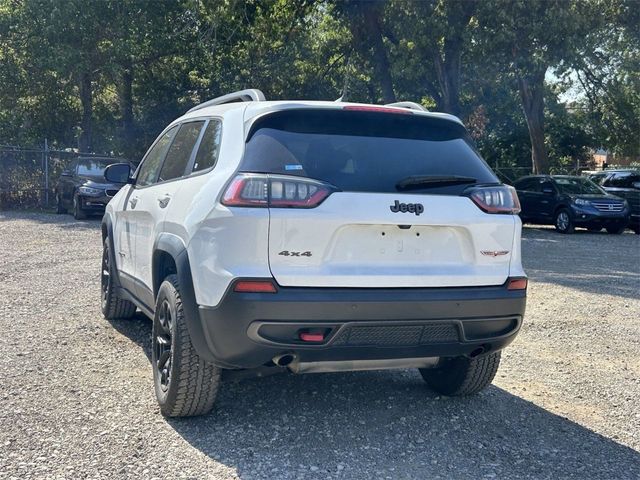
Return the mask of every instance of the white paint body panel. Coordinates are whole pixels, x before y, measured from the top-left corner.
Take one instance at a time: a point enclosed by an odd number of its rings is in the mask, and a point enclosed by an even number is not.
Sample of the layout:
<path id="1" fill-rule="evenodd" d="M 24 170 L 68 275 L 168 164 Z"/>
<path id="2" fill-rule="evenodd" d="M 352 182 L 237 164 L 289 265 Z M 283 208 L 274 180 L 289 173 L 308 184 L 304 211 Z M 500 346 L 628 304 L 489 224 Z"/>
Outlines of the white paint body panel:
<path id="1" fill-rule="evenodd" d="M 285 286 L 330 287 L 441 287 L 498 285 L 504 283 L 509 275 L 509 268 L 516 224 L 513 215 L 489 215 L 484 213 L 466 197 L 425 195 L 336 192 L 316 208 L 311 210 L 291 209 L 270 209 L 271 225 L 269 240 L 269 256 L 271 271 L 279 284 Z M 396 199 L 403 203 L 422 203 L 425 212 L 418 216 L 413 213 L 393 213 L 389 208 Z M 506 255 L 493 257 L 481 255 L 480 251 L 509 251 Z M 282 252 L 311 252 L 311 256 L 292 256 Z M 397 225 L 411 225 L 410 229 L 402 229 Z"/>

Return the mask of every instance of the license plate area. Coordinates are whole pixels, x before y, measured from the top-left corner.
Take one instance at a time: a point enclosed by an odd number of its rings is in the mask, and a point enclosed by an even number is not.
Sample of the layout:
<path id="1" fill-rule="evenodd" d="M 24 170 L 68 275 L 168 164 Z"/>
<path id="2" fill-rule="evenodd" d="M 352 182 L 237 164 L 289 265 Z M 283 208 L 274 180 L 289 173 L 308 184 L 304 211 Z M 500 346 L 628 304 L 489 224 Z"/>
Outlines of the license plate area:
<path id="1" fill-rule="evenodd" d="M 404 225 L 351 225 L 342 228 L 337 234 L 335 244 L 330 253 L 330 260 L 336 263 L 349 263 L 353 262 L 398 264 L 399 263 L 432 263 L 436 264 L 449 263 L 461 264 L 473 262 L 472 244 L 468 234 L 464 229 L 450 226 Z"/>

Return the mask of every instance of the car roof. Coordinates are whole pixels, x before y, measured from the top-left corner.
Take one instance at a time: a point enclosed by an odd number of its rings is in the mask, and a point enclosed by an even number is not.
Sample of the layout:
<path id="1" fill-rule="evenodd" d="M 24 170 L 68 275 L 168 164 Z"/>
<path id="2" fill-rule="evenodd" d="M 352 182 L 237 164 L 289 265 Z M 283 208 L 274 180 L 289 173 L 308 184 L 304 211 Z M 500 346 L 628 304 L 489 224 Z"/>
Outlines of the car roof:
<path id="1" fill-rule="evenodd" d="M 400 112 L 405 113 L 410 112 L 415 115 L 432 118 L 436 118 L 452 122 L 463 125 L 462 121 L 457 117 L 446 113 L 411 110 L 401 107 L 346 102 L 324 101 L 299 100 L 285 101 L 264 101 L 242 102 L 227 103 L 219 105 L 213 105 L 188 112 L 173 123 L 186 120 L 186 119 L 210 116 L 223 116 L 231 111 L 240 109 L 244 109 L 244 120 L 249 121 L 270 112 L 292 109 L 325 109 L 340 110 L 347 106 L 376 107 L 391 111 L 396 109 Z"/>

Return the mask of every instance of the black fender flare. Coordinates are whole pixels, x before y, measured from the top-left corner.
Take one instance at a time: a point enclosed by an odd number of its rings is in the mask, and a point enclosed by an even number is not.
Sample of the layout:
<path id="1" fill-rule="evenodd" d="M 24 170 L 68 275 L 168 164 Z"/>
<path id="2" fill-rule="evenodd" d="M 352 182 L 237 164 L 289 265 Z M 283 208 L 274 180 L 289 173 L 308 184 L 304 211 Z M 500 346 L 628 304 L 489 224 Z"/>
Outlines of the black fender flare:
<path id="1" fill-rule="evenodd" d="M 176 268 L 176 274 L 178 278 L 187 328 L 193 345 L 198 355 L 207 362 L 219 365 L 209 345 L 201 322 L 198 305 L 196 300 L 187 248 L 179 237 L 162 232 L 155 240 L 153 250 L 154 260 L 157 252 L 166 252 L 173 258 Z M 155 260 L 152 265 L 153 293 L 155 297 L 163 279 L 157 279 L 155 269 Z"/>

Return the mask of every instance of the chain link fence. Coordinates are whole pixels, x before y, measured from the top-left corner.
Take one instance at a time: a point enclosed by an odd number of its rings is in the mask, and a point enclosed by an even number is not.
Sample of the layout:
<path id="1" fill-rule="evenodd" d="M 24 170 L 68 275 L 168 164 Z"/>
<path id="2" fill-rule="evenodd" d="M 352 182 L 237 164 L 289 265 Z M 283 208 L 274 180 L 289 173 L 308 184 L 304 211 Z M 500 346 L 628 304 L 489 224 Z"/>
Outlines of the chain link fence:
<path id="1" fill-rule="evenodd" d="M 110 155 L 87 154 L 68 151 L 51 150 L 47 148 L 41 149 L 32 149 L 0 145 L 0 210 L 14 208 L 49 208 L 55 206 L 55 188 L 61 173 L 71 161 L 79 157 L 110 157 Z"/>

